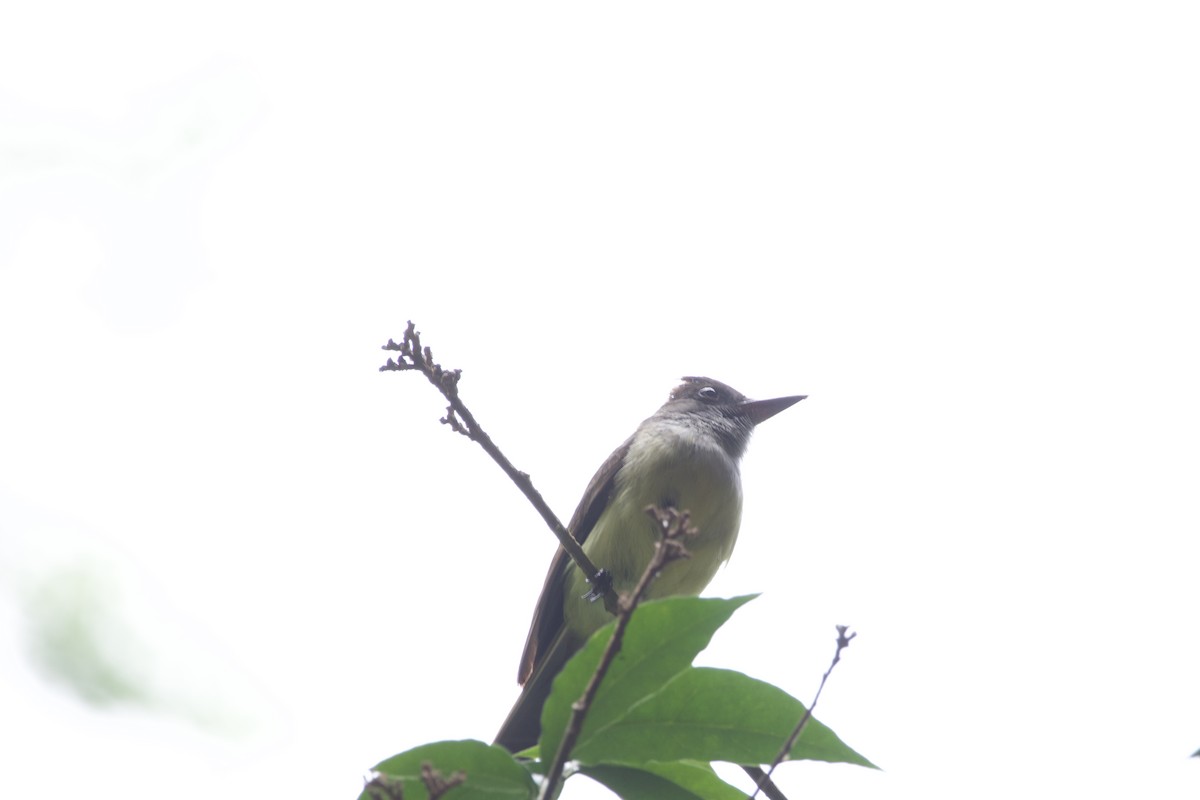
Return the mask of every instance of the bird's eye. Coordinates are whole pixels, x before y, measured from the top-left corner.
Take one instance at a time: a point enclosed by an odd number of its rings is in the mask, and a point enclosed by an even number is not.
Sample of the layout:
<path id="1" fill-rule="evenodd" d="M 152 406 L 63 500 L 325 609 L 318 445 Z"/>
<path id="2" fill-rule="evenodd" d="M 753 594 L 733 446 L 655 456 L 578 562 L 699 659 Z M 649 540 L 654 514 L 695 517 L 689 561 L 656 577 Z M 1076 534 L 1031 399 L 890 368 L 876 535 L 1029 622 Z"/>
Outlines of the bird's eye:
<path id="1" fill-rule="evenodd" d="M 697 391 L 697 396 L 701 399 L 707 401 L 714 401 L 718 399 L 718 390 L 711 386 L 706 386 Z"/>

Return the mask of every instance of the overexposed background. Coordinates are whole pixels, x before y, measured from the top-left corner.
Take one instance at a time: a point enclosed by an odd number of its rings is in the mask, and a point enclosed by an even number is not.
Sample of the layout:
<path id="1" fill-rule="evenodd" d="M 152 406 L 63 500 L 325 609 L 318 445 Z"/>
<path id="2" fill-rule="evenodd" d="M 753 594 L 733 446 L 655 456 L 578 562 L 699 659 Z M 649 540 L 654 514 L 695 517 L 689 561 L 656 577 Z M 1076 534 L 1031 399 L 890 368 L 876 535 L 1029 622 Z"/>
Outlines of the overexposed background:
<path id="1" fill-rule="evenodd" d="M 1200 229 L 1200 17 L 1191 3 L 604 3 L 241 3 L 28 3 L 5 11 L 0 40 L 0 728 L 7 755 L 0 797 L 70 789 L 95 797 L 353 797 L 372 763 L 423 741 L 491 737 L 516 695 L 515 666 L 553 542 L 534 513 L 481 451 L 439 425 L 441 399 L 415 375 L 378 373 L 382 344 L 413 318 L 442 363 L 464 369 L 463 397 L 564 518 L 599 464 L 684 374 L 711 374 L 756 397 L 808 392 L 809 400 L 762 426 L 745 461 L 746 510 L 738 551 L 710 593 L 761 592 L 702 656 L 810 697 L 832 652 L 836 622 L 860 632 L 826 690 L 818 715 L 885 772 L 802 762 L 779 773 L 793 795 L 886 798 L 1057 796 L 1195 797 L 1200 788 L 1200 722 L 1198 377 Z"/>

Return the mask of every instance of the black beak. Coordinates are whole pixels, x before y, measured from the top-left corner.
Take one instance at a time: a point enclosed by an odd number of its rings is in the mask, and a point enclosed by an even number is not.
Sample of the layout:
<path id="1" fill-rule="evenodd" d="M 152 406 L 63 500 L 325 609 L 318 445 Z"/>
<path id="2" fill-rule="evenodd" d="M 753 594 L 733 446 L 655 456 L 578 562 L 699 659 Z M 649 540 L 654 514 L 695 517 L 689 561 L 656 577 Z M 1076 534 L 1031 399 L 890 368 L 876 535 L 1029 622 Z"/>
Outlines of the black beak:
<path id="1" fill-rule="evenodd" d="M 803 396 L 789 396 L 757 401 L 748 400 L 742 403 L 741 407 L 748 415 L 754 424 L 758 424 L 770 418 L 807 397 Z"/>

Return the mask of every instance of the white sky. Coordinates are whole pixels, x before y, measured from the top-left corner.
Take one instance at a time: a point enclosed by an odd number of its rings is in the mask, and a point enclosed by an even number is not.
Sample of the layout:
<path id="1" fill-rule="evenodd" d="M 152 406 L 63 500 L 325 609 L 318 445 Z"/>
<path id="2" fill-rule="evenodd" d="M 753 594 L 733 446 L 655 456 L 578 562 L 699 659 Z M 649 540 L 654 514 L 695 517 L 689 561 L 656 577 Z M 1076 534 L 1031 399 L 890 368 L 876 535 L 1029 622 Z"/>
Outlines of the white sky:
<path id="1" fill-rule="evenodd" d="M 438 426 L 440 399 L 414 375 L 379 374 L 380 345 L 414 318 L 444 365 L 464 368 L 465 400 L 565 518 L 596 467 L 684 374 L 711 374 L 756 397 L 808 392 L 810 399 L 762 427 L 743 466 L 747 503 L 737 555 L 709 589 L 717 595 L 762 591 L 703 656 L 811 697 L 842 622 L 860 632 L 828 687 L 817 715 L 886 771 L 790 764 L 779 781 L 798 796 L 913 798 L 1084 796 L 1196 797 L 1200 727 L 1198 371 L 1200 228 L 1200 16 L 1191 3 L 508 4 L 244 3 L 28 3 L 5 11 L 0 40 L 0 735 L 6 742 L 0 796 L 17 798 L 71 785 L 96 797 L 353 797 L 371 763 L 416 744 L 444 738 L 490 738 L 516 695 L 515 666 L 553 540 L 483 452 Z M 29 643 L 41 586 L 66 584 L 96 613 L 102 641 L 148 692 L 149 705 L 95 711 L 36 670 Z"/>

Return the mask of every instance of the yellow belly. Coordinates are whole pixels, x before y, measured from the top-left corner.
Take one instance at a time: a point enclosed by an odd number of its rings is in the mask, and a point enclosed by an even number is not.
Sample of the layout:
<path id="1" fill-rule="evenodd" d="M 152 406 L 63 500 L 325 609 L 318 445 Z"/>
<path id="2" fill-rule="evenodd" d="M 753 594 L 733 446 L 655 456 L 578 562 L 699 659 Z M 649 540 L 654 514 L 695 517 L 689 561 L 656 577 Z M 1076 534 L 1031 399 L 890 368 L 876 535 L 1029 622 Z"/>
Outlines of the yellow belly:
<path id="1" fill-rule="evenodd" d="M 718 569 L 730 556 L 738 534 L 742 497 L 737 466 L 714 439 L 691 436 L 688 429 L 659 425 L 652 436 L 636 437 L 617 476 L 614 495 L 583 545 L 586 553 L 599 567 L 609 570 L 617 592 L 630 592 L 650 561 L 659 535 L 656 525 L 643 509 L 651 505 L 670 505 L 690 512 L 690 523 L 699 533 L 684 542 L 691 557 L 670 564 L 650 587 L 649 596 L 697 595 L 706 587 Z M 564 603 L 566 623 L 572 632 L 584 638 L 612 619 L 601 602 L 589 603 L 581 599 L 590 587 L 574 565 L 565 580 Z"/>

